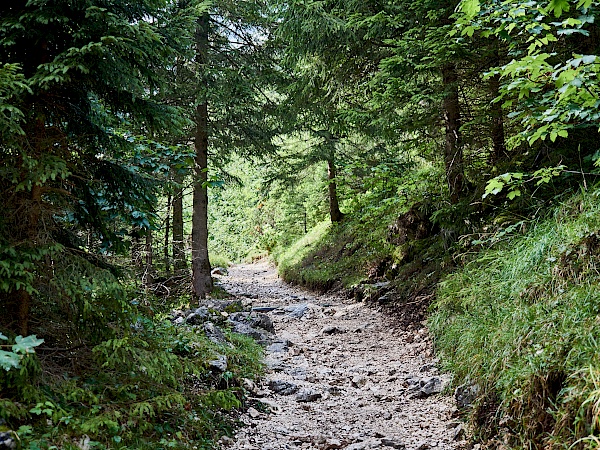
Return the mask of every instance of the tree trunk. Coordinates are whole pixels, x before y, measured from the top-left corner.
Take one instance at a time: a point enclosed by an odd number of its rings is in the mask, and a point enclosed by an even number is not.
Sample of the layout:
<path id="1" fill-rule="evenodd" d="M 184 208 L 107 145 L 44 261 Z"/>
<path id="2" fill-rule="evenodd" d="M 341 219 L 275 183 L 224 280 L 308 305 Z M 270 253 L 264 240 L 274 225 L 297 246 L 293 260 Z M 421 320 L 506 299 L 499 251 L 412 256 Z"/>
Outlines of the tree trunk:
<path id="1" fill-rule="evenodd" d="M 442 67 L 442 80 L 445 93 L 443 103 L 443 110 L 446 134 L 445 139 L 444 158 L 445 168 L 451 203 L 457 203 L 463 193 L 465 186 L 463 157 L 460 130 L 461 122 L 459 98 L 458 87 L 458 78 L 455 66 L 452 64 L 448 64 Z"/>
<path id="2" fill-rule="evenodd" d="M 328 171 L 328 190 L 329 204 L 330 218 L 333 223 L 338 223 L 342 221 L 343 215 L 339 208 L 339 204 L 337 192 L 337 187 L 336 182 L 337 172 L 335 164 L 334 156 L 332 155 L 327 159 Z"/>
<path id="3" fill-rule="evenodd" d="M 306 208 L 303 212 L 303 226 L 304 234 L 307 234 L 308 230 L 307 225 L 307 213 Z"/>
<path id="4" fill-rule="evenodd" d="M 24 202 L 27 213 L 23 222 L 24 228 L 29 245 L 33 248 L 43 245 L 44 238 L 40 233 L 40 223 L 42 215 L 42 188 L 39 184 L 34 184 L 29 198 L 25 197 Z M 16 291 L 13 298 L 16 305 L 17 327 L 18 331 L 22 336 L 26 336 L 29 332 L 29 318 L 32 300 L 32 294 L 22 287 Z M 38 128 L 43 126 L 43 122 L 39 121 Z"/>
<path id="5" fill-rule="evenodd" d="M 193 199 L 192 232 L 192 293 L 195 300 L 205 299 L 207 294 L 211 292 L 213 287 L 208 251 L 208 196 L 207 192 L 208 142 L 208 109 L 206 91 L 206 81 L 203 86 L 199 86 L 200 101 L 196 109 L 196 123 L 195 144 L 196 156 L 195 161 Z M 209 16 L 205 12 L 197 22 L 196 37 L 196 59 L 200 70 L 205 70 L 208 53 Z"/>
<path id="6" fill-rule="evenodd" d="M 163 251 L 163 256 L 165 269 L 165 273 L 168 275 L 170 272 L 169 246 L 169 238 L 171 231 L 170 229 L 171 225 L 171 213 L 172 197 L 169 192 L 167 199 L 166 211 L 165 228 L 165 233 Z"/>
<path id="7" fill-rule="evenodd" d="M 19 333 L 23 336 L 27 336 L 29 333 L 29 315 L 31 304 L 31 294 L 23 289 L 19 289 L 16 294 L 18 299 L 19 304 L 18 313 L 18 327 Z"/>
<path id="8" fill-rule="evenodd" d="M 173 261 L 175 272 L 179 274 L 185 273 L 187 267 L 187 263 L 185 255 L 184 230 L 183 215 L 183 187 L 181 186 L 183 182 L 183 176 L 177 173 L 175 177 L 175 182 L 180 186 L 176 188 L 173 198 L 173 219 L 172 230 L 173 236 L 172 240 L 173 254 Z"/>
<path id="9" fill-rule="evenodd" d="M 131 254 L 132 264 L 136 267 L 142 267 L 143 263 L 142 256 L 142 246 L 140 242 L 140 231 L 139 227 L 135 226 L 132 230 L 131 235 Z"/>
<path id="10" fill-rule="evenodd" d="M 41 224 L 43 209 L 41 180 L 35 179 L 31 192 L 30 197 L 23 193 L 21 206 L 25 212 L 22 219 L 16 225 L 18 235 L 20 230 L 32 248 L 41 247 L 45 242 L 45 237 L 42 233 L 45 224 Z M 29 335 L 29 319 L 32 302 L 32 295 L 26 288 L 15 290 L 14 295 L 8 294 L 11 300 L 5 313 L 16 313 L 17 331 L 23 336 Z M 38 158 L 46 153 L 46 119 L 44 115 L 38 114 L 33 125 L 34 131 L 33 135 L 29 137 L 29 143 L 34 145 L 36 151 L 34 155 Z M 41 55 L 38 63 L 43 64 L 49 61 L 48 42 L 43 39 L 40 45 Z M 23 164 L 22 158 L 19 168 L 24 176 L 32 175 Z M 11 316 L 10 321 L 15 323 Z"/>
<path id="11" fill-rule="evenodd" d="M 490 132 L 492 140 L 492 147 L 491 164 L 493 165 L 503 158 L 507 156 L 505 143 L 504 120 L 504 115 L 501 103 L 499 102 L 491 102 L 491 127 Z M 500 96 L 500 76 L 496 75 L 491 78 L 489 86 L 490 94 L 492 100 Z M 494 43 L 494 52 L 492 65 L 497 66 L 501 65 L 500 56 L 499 43 L 497 38 Z"/>
<path id="12" fill-rule="evenodd" d="M 144 288 L 148 288 L 152 284 L 154 283 L 154 277 L 153 270 L 154 272 L 153 263 L 153 238 L 151 230 L 147 230 L 146 236 L 145 251 L 145 265 L 144 272 L 142 280 Z"/>

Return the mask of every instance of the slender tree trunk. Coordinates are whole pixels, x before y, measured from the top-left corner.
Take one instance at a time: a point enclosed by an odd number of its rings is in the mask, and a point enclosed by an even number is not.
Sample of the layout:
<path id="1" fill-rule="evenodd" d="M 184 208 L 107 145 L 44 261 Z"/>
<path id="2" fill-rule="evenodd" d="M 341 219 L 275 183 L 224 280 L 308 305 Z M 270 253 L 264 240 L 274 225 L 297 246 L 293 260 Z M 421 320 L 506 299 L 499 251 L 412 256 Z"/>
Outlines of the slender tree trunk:
<path id="1" fill-rule="evenodd" d="M 504 119 L 504 113 L 500 102 L 493 102 L 491 105 L 491 129 L 492 147 L 491 164 L 493 165 L 503 158 L 507 156 L 505 142 Z M 490 94 L 492 100 L 500 96 L 500 76 L 496 75 L 491 78 L 489 86 Z M 494 43 L 493 65 L 497 66 L 501 63 L 500 58 L 499 43 L 497 39 Z"/>
<path id="2" fill-rule="evenodd" d="M 31 304 L 31 294 L 24 290 L 25 289 L 21 289 L 16 292 L 16 295 L 19 303 L 18 314 L 18 329 L 19 333 L 23 336 L 27 336 L 29 328 L 29 315 Z"/>
<path id="3" fill-rule="evenodd" d="M 163 251 L 163 256 L 165 269 L 165 273 L 168 275 L 170 272 L 169 243 L 169 239 L 171 231 L 171 213 L 172 197 L 170 192 L 167 197 L 166 217 L 165 222 L 165 233 Z"/>
<path id="4" fill-rule="evenodd" d="M 147 288 L 154 283 L 153 250 L 153 235 L 151 230 L 148 230 L 146 235 L 145 250 L 145 265 L 143 279 L 142 279 L 144 287 Z"/>
<path id="5" fill-rule="evenodd" d="M 337 186 L 336 182 L 337 172 L 333 153 L 327 160 L 328 170 L 328 190 L 329 202 L 330 218 L 333 224 L 334 223 L 342 222 L 343 216 L 339 208 L 339 204 L 337 192 Z"/>
<path id="6" fill-rule="evenodd" d="M 175 181 L 179 186 L 175 191 L 173 198 L 173 221 L 172 230 L 173 236 L 172 240 L 173 256 L 173 261 L 175 272 L 179 274 L 185 273 L 187 267 L 187 263 L 185 255 L 184 228 L 183 217 L 183 187 L 181 186 L 183 182 L 183 178 L 180 174 L 176 174 Z"/>
<path id="7" fill-rule="evenodd" d="M 307 214 L 306 210 L 304 210 L 303 215 L 303 224 L 304 234 L 307 234 L 308 231 L 307 226 Z"/>
<path id="8" fill-rule="evenodd" d="M 206 91 L 207 87 L 205 82 L 204 85 L 199 87 L 201 99 L 196 109 L 196 121 L 195 148 L 196 152 L 193 197 L 192 234 L 192 293 L 194 298 L 198 300 L 203 299 L 212 291 L 213 286 L 208 251 L 208 196 L 207 192 L 208 144 L 208 109 Z M 209 39 L 209 16 L 205 12 L 197 22 L 196 39 L 196 58 L 200 70 L 204 70 L 207 62 Z"/>
<path id="9" fill-rule="evenodd" d="M 465 188 L 464 169 L 462 146 L 462 142 L 460 133 L 461 119 L 458 88 L 458 76 L 454 64 L 446 64 L 442 69 L 442 80 L 445 93 L 443 103 L 443 108 L 445 127 L 446 131 L 444 155 L 445 170 L 448 184 L 451 202 L 457 204 Z"/>
<path id="10" fill-rule="evenodd" d="M 42 211 L 42 187 L 36 184 L 32 188 L 30 200 L 27 205 L 28 215 L 26 221 L 27 233 L 27 237 L 31 246 L 34 247 L 41 245 L 39 233 L 39 229 Z M 32 298 L 31 294 L 25 289 L 20 289 L 15 292 L 14 298 L 16 302 L 17 322 L 17 327 L 18 331 L 22 336 L 26 336 L 29 331 L 29 320 Z"/>
<path id="11" fill-rule="evenodd" d="M 136 267 L 142 267 L 143 263 L 142 256 L 142 246 L 140 242 L 140 230 L 137 226 L 132 229 L 131 236 L 131 252 L 132 264 Z"/>

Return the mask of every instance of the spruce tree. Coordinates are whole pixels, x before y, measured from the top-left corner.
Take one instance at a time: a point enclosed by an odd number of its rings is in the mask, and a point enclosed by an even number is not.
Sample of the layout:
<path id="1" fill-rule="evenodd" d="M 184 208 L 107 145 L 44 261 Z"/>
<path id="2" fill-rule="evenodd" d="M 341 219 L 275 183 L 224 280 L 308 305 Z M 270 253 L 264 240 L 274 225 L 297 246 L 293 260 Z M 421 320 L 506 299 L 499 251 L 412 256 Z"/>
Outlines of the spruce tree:
<path id="1" fill-rule="evenodd" d="M 280 75 L 271 36 L 274 24 L 270 19 L 268 1 L 246 2 L 226 1 L 212 4 L 205 8 L 198 1 L 180 1 L 176 6 L 195 16 L 193 55 L 188 54 L 173 77 L 173 87 L 167 97 L 182 108 L 193 126 L 188 128 L 182 139 L 194 147 L 197 156 L 191 169 L 193 189 L 192 240 L 192 294 L 197 299 L 203 299 L 212 289 L 211 270 L 208 251 L 208 189 L 216 174 L 234 154 L 252 158 L 274 151 L 273 137 L 277 131 L 278 123 L 274 114 L 277 104 L 274 89 L 278 84 Z"/>
<path id="2" fill-rule="evenodd" d="M 0 222 L 0 295 L 7 312 L 0 320 L 6 328 L 22 334 L 28 334 L 31 308 L 42 302 L 51 302 L 80 318 L 85 314 L 100 314 L 106 318 L 123 310 L 119 298 L 93 294 L 102 282 L 114 283 L 113 270 L 103 258 L 124 250 L 126 229 L 149 229 L 152 216 L 152 183 L 144 169 L 150 161 L 142 155 L 149 146 L 140 145 L 136 135 L 150 134 L 153 130 L 176 129 L 184 122 L 176 109 L 155 101 L 153 97 L 163 82 L 158 69 L 173 60 L 179 47 L 189 45 L 166 13 L 166 1 L 156 0 L 116 1 L 16 0 L 0 4 L 0 84 L 1 99 L 0 188 L 3 193 L 3 213 Z M 86 246 L 84 235 L 93 237 Z M 79 272 L 71 273 L 72 267 L 81 268 Z"/>

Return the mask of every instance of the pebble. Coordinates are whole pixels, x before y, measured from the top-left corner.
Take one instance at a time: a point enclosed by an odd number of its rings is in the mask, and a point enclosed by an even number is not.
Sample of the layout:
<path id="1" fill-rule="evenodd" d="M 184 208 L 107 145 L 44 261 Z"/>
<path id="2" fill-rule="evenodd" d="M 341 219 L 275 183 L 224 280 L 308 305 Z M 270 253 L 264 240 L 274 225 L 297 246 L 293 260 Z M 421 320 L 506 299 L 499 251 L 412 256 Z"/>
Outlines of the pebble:
<path id="1" fill-rule="evenodd" d="M 404 449 L 406 448 L 405 444 L 397 440 L 388 438 L 384 438 L 382 439 L 381 440 L 381 444 L 384 446 L 391 447 L 397 449 Z"/>
<path id="2" fill-rule="evenodd" d="M 463 438 L 465 434 L 465 430 L 463 425 L 459 424 L 456 428 L 453 429 L 452 434 L 452 439 L 455 441 L 461 440 Z"/>
<path id="3" fill-rule="evenodd" d="M 289 382 L 281 380 L 271 380 L 269 383 L 269 389 L 275 393 L 281 395 L 291 395 L 297 392 L 299 388 L 296 384 Z"/>
<path id="4" fill-rule="evenodd" d="M 258 388 L 255 382 L 247 378 L 243 378 L 242 381 L 242 386 L 251 394 L 256 395 Z"/>
<path id="5" fill-rule="evenodd" d="M 324 335 L 339 334 L 344 332 L 345 331 L 336 326 L 326 326 L 321 329 L 320 334 Z"/>
<path id="6" fill-rule="evenodd" d="M 313 389 L 309 388 L 302 388 L 296 395 L 296 401 L 299 402 L 312 402 L 317 400 L 321 398 L 322 394 L 319 392 Z"/>
<path id="7" fill-rule="evenodd" d="M 253 418 L 257 418 L 260 417 L 261 413 L 259 411 L 252 407 L 249 407 L 247 411 L 248 415 Z"/>
<path id="8" fill-rule="evenodd" d="M 229 437 L 227 436 L 222 436 L 220 440 L 221 443 L 225 446 L 229 446 L 233 445 L 235 441 Z"/>
<path id="9" fill-rule="evenodd" d="M 437 372 L 436 361 L 426 355 L 431 349 L 431 340 L 422 324 L 418 324 L 411 330 L 398 330 L 394 323 L 382 312 L 371 309 L 364 303 L 333 297 L 315 297 L 283 284 L 266 260 L 257 264 L 234 266 L 223 280 L 223 287 L 230 292 L 245 293 L 254 300 L 251 307 L 271 317 L 277 336 L 269 336 L 266 360 L 268 371 L 263 385 L 250 392 L 272 412 L 251 417 L 249 413 L 241 417 L 250 427 L 237 429 L 232 450 L 337 449 L 359 450 L 386 449 L 425 450 L 431 448 L 438 450 L 459 450 L 465 440 L 453 440 L 453 432 L 459 424 L 446 425 L 452 421 L 450 411 L 455 410 L 453 398 L 439 395 L 449 376 Z M 355 330 L 360 334 L 348 333 Z"/>
<path id="10" fill-rule="evenodd" d="M 352 379 L 351 381 L 353 386 L 360 388 L 366 385 L 369 379 L 364 376 L 360 375 L 355 375 Z"/>

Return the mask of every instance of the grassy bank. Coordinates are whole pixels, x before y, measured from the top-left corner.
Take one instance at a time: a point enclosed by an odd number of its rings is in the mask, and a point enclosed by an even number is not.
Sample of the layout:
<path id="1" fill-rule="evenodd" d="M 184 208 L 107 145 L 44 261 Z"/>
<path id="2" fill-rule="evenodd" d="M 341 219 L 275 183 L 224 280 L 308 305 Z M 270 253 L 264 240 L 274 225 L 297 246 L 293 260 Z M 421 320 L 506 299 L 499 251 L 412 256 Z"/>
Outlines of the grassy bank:
<path id="1" fill-rule="evenodd" d="M 386 241 L 387 225 L 393 221 L 393 215 L 388 214 L 378 218 L 378 224 L 348 217 L 341 223 L 333 224 L 328 220 L 320 223 L 292 245 L 284 248 L 276 248 L 272 255 L 277 263 L 280 274 L 286 281 L 316 290 L 325 291 L 335 287 L 350 289 L 368 279 L 378 265 L 390 261 L 395 248 Z"/>
<path id="2" fill-rule="evenodd" d="M 335 288 L 353 294 L 359 299 L 366 298 L 396 308 L 406 323 L 422 320 L 438 280 L 453 267 L 452 250 L 446 246 L 443 233 L 418 210 L 419 205 L 410 207 L 398 202 L 389 202 L 387 207 L 380 207 L 376 210 L 358 211 L 345 217 L 341 223 L 332 224 L 328 221 L 321 222 L 304 236 L 288 247 L 277 247 L 272 255 L 277 263 L 279 272 L 284 280 L 316 290 L 325 291 Z"/>
<path id="3" fill-rule="evenodd" d="M 600 425 L 600 288 L 600 191 L 576 196 L 555 210 L 553 216 L 545 221 L 531 225 L 530 231 L 523 236 L 513 238 L 498 248 L 482 252 L 478 258 L 440 284 L 434 311 L 429 321 L 443 366 L 454 373 L 456 385 L 466 382 L 479 384 L 482 392 L 471 415 L 478 435 L 483 441 L 500 430 L 500 435 L 512 448 L 598 448 Z"/>

